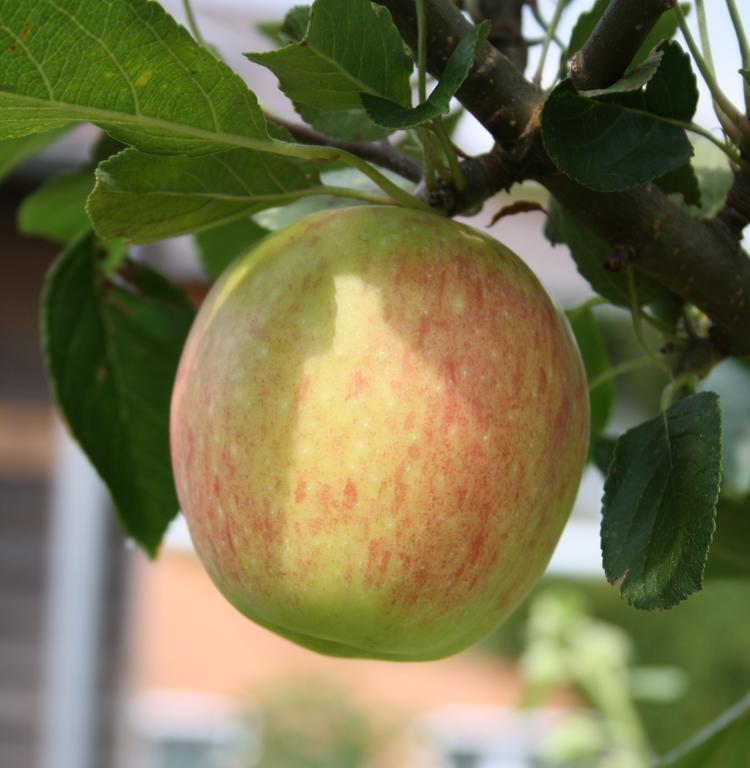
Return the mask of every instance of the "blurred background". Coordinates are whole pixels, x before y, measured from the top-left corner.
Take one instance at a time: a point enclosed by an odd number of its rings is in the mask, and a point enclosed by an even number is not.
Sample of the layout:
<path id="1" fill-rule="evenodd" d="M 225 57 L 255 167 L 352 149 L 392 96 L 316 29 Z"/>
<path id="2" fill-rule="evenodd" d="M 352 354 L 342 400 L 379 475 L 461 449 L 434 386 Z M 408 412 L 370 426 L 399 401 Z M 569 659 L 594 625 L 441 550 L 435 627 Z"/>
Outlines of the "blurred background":
<path id="1" fill-rule="evenodd" d="M 0 180 L 0 229 L 5 277 L 0 283 L 0 767 L 7 768 L 536 768 L 542 766 L 642 767 L 649 752 L 664 753 L 750 690 L 750 627 L 748 586 L 739 581 L 709 581 L 704 591 L 669 612 L 643 614 L 628 607 L 602 577 L 598 536 L 602 476 L 593 466 L 587 470 L 574 513 L 544 580 L 512 618 L 483 644 L 448 660 L 418 665 L 328 659 L 294 646 L 243 619 L 215 590 L 195 557 L 183 521 L 175 521 L 157 560 L 152 562 L 122 539 L 104 489 L 53 413 L 43 373 L 38 330 L 38 306 L 43 277 L 59 248 L 17 232 L 16 216 L 21 200 L 49 176 L 85 163 L 98 132 L 83 126 Z M 195 3 L 205 36 L 217 44 L 270 110 L 292 117 L 270 75 L 241 57 L 242 52 L 270 47 L 254 25 L 278 18 L 291 3 L 208 0 Z M 532 213 L 502 219 L 491 231 L 525 258 L 562 306 L 572 308 L 592 295 L 562 247 L 552 248 L 543 237 L 544 214 Z M 739 399 L 749 380 L 732 363 L 719 366 L 710 383 L 732 407 L 730 468 L 735 488 L 750 489 L 750 408 Z M 655 414 L 662 382 L 658 374 L 642 373 L 618 379 L 618 406 L 609 423 L 613 435 Z M 140 255 L 196 293 L 205 283 L 190 240 L 180 239 L 142 248 Z M 636 356 L 627 314 L 614 310 L 596 310 L 612 362 Z M 458 126 L 457 141 L 469 152 L 485 150 L 489 141 L 481 128 L 465 117 Z M 483 228 L 509 198 L 498 195 L 471 224 Z M 526 187 L 513 195 L 543 201 L 542 191 Z M 716 63 L 727 73 L 738 68 L 729 54 Z M 180 19 L 180 2 L 162 3 Z M 723 15 L 717 14 L 714 29 L 722 35 Z M 548 17 L 554 4 L 549 0 L 540 6 Z"/>

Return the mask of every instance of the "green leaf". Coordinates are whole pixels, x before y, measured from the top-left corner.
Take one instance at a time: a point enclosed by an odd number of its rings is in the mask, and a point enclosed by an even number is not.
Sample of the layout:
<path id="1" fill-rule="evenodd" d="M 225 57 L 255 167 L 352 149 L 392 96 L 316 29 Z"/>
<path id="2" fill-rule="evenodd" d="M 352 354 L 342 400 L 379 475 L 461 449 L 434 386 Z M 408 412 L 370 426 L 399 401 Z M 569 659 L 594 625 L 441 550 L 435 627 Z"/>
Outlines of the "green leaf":
<path id="1" fill-rule="evenodd" d="M 102 255 L 93 236 L 88 234 L 70 247 L 57 261 L 46 278 L 42 306 L 43 346 L 48 375 L 57 402 L 70 429 L 109 488 L 124 530 L 153 556 L 170 519 L 177 513 L 178 505 L 172 479 L 169 454 L 168 419 L 171 391 L 181 350 L 194 315 L 191 305 L 179 290 L 147 267 L 130 262 L 118 277 L 106 279 L 100 268 Z"/>
<path id="2" fill-rule="evenodd" d="M 86 200 L 94 184 L 94 177 L 92 168 L 84 168 L 76 171 L 63 173 L 53 177 L 25 199 L 18 212 L 18 228 L 22 233 L 46 238 L 55 242 L 68 243 L 78 238 L 90 229 L 90 223 L 85 210 Z"/>
<path id="3" fill-rule="evenodd" d="M 303 41 L 272 52 L 245 54 L 250 60 L 269 68 L 278 77 L 282 91 L 293 101 L 309 105 L 324 111 L 350 110 L 362 107 L 359 94 L 363 92 L 384 96 L 404 105 L 410 102 L 409 78 L 413 64 L 405 52 L 401 38 L 387 10 L 366 0 L 316 0 L 312 8 L 307 36 Z"/>
<path id="4" fill-rule="evenodd" d="M 750 753 L 750 693 L 713 722 L 676 750 L 658 761 L 656 768 L 744 768 L 747 763 L 747 758 Z"/>
<path id="5" fill-rule="evenodd" d="M 704 567 L 714 531 L 721 467 L 721 417 L 718 396 L 713 393 L 701 392 L 674 403 L 666 413 L 627 432 L 618 439 L 604 489 L 601 537 L 605 573 L 609 581 L 618 584 L 621 594 L 635 607 L 643 609 L 670 608 L 701 588 Z"/>
<path id="6" fill-rule="evenodd" d="M 657 52 L 663 54 L 657 71 L 647 84 L 644 101 L 646 109 L 651 113 L 668 118 L 687 122 L 691 121 L 696 109 L 699 96 L 696 77 L 693 71 L 690 55 L 681 49 L 678 43 L 672 41 L 661 44 Z"/>
<path id="7" fill-rule="evenodd" d="M 367 142 L 380 140 L 389 135 L 391 131 L 374 123 L 363 108 L 333 111 L 324 111 L 308 104 L 295 102 L 294 107 L 299 116 L 308 124 L 320 132 L 342 141 L 352 141 Z"/>
<path id="8" fill-rule="evenodd" d="M 160 154 L 204 154 L 239 146 L 255 150 L 270 142 L 262 113 L 255 98 L 238 75 L 190 37 L 157 3 L 146 0 L 109 0 L 103 3 L 24 0 L 0 0 L 0 138 L 12 138 L 66 126 L 73 121 L 89 121 L 107 130 L 113 137 L 142 151 Z"/>
<path id="9" fill-rule="evenodd" d="M 601 374 L 608 370 L 610 365 L 594 314 L 590 306 L 584 305 L 566 312 L 583 360 L 587 380 L 589 384 Z M 609 380 L 589 391 L 590 411 L 590 453 L 592 452 L 598 438 L 606 426 L 612 409 L 614 394 L 613 382 Z"/>
<path id="10" fill-rule="evenodd" d="M 717 508 L 716 530 L 710 549 L 705 576 L 711 579 L 750 578 L 750 495 L 742 499 L 720 498 Z"/>
<path id="11" fill-rule="evenodd" d="M 318 178 L 306 165 L 247 150 L 235 150 L 198 157 L 153 157 L 130 148 L 99 165 L 96 175 L 97 182 L 88 204 L 88 212 L 98 234 L 105 240 L 120 238 L 128 242 L 143 243 L 218 226 L 247 217 L 254 212 L 295 200 L 303 193 L 317 186 Z"/>
<path id="12" fill-rule="evenodd" d="M 65 128 L 13 139 L 0 140 L 0 182 L 4 179 L 15 167 L 41 151 L 64 135 L 69 129 Z"/>
<path id="13" fill-rule="evenodd" d="M 615 437 L 608 435 L 601 435 L 595 443 L 591 452 L 593 462 L 606 478 L 614 455 L 614 451 L 617 440 Z"/>
<path id="14" fill-rule="evenodd" d="M 472 68 L 478 47 L 488 34 L 490 27 L 490 21 L 484 21 L 476 27 L 458 43 L 448 59 L 445 69 L 439 81 L 424 103 L 412 108 L 406 108 L 390 100 L 365 93 L 361 93 L 361 100 L 368 114 L 377 124 L 392 130 L 412 128 L 430 121 L 449 111 L 451 100 L 465 80 Z"/>
<path id="15" fill-rule="evenodd" d="M 250 219 L 243 219 L 200 233 L 196 237 L 201 262 L 205 272 L 212 280 L 216 280 L 233 260 L 247 251 L 270 232 Z"/>
<path id="16" fill-rule="evenodd" d="M 542 138 L 548 154 L 559 170 L 588 188 L 603 192 L 625 190 L 645 183 L 687 163 L 692 155 L 692 147 L 683 129 L 660 121 L 648 112 L 608 101 L 600 101 L 579 95 L 570 81 L 564 81 L 551 92 L 545 103 L 542 114 Z"/>
<path id="17" fill-rule="evenodd" d="M 281 31 L 290 41 L 299 42 L 306 36 L 310 23 L 311 9 L 309 5 L 300 5 L 292 8 L 286 15 L 281 25 Z"/>
<path id="18" fill-rule="evenodd" d="M 654 180 L 654 182 L 662 191 L 668 194 L 677 194 L 681 196 L 685 204 L 700 208 L 701 204 L 701 191 L 698 177 L 692 163 L 688 163 Z"/>
<path id="19" fill-rule="evenodd" d="M 555 201 L 551 199 L 548 213 L 549 219 L 545 234 L 553 244 L 563 243 L 567 245 L 580 273 L 597 293 L 616 305 L 629 306 L 629 289 L 626 271 L 615 272 L 605 269 L 604 265 L 611 251 L 610 246 L 564 209 Z M 672 295 L 663 286 L 645 275 L 635 272 L 635 283 L 639 303 L 645 305 Z"/>

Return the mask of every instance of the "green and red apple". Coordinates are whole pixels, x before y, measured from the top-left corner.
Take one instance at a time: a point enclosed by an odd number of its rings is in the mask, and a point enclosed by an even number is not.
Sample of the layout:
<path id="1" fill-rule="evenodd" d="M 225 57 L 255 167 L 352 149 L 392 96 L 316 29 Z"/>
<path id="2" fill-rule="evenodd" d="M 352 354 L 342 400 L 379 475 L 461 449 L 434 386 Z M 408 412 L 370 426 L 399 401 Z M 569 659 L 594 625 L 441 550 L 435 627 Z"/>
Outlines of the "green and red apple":
<path id="1" fill-rule="evenodd" d="M 187 341 L 175 383 L 171 415 L 171 447 L 178 494 L 197 552 L 218 588 L 238 609 L 259 624 L 306 647 L 332 655 L 400 660 L 434 659 L 457 652 L 483 637 L 512 611 L 544 571 L 570 513 L 587 454 L 588 397 L 581 359 L 565 321 L 531 271 L 507 248 L 479 232 L 436 215 L 395 207 L 354 207 L 310 216 L 271 236 L 231 267 L 210 291 Z"/>

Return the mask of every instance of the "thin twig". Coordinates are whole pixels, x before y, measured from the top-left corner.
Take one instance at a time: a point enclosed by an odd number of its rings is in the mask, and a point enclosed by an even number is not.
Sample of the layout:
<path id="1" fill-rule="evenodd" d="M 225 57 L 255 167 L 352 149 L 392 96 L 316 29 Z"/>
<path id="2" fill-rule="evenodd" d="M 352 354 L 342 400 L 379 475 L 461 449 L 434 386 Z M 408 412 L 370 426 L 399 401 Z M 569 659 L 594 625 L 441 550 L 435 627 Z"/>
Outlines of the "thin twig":
<path id="1" fill-rule="evenodd" d="M 541 84 L 544 68 L 551 41 L 556 32 L 563 11 L 567 3 L 567 0 L 558 0 L 555 9 L 553 16 L 545 33 L 540 59 L 532 81 L 537 85 Z"/>
<path id="2" fill-rule="evenodd" d="M 706 63 L 712 74 L 715 78 L 715 70 L 708 31 L 708 26 L 706 16 L 705 8 L 703 0 L 695 0 L 699 31 L 703 53 Z"/>
<path id="3" fill-rule="evenodd" d="M 726 0 L 731 19 L 735 30 L 741 55 L 743 69 L 750 70 L 750 47 L 738 9 L 735 0 Z M 750 115 L 750 83 L 744 80 L 744 92 L 746 111 Z"/>

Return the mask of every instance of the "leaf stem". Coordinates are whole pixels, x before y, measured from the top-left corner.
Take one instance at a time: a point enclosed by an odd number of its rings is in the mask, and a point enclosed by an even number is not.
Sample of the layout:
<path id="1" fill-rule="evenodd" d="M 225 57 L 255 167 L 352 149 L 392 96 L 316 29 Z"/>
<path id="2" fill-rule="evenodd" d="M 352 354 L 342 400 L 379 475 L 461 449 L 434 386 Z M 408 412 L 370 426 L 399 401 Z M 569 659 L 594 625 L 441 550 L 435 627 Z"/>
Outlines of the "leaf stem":
<path id="1" fill-rule="evenodd" d="M 750 47 L 738 9 L 735 0 L 726 0 L 728 9 L 737 38 L 741 56 L 742 65 L 746 70 L 750 70 Z M 744 92 L 746 111 L 750 114 L 750 83 L 744 81 Z"/>
<path id="2" fill-rule="evenodd" d="M 557 2 L 553 16 L 545 32 L 540 59 L 532 81 L 537 85 L 541 83 L 544 67 L 551 42 L 556 32 L 563 10 L 567 4 L 567 0 L 557 0 Z"/>
<path id="3" fill-rule="evenodd" d="M 590 382 L 588 388 L 590 392 L 611 380 L 620 376 L 634 371 L 653 366 L 654 362 L 651 356 L 646 355 L 626 361 L 609 368 L 593 378 Z"/>
<path id="4" fill-rule="evenodd" d="M 191 4 L 191 0 L 183 0 L 183 6 L 189 27 L 196 41 L 201 45 L 205 46 L 205 41 L 203 38 L 196 20 Z"/>
<path id="5" fill-rule="evenodd" d="M 675 3 L 673 10 L 677 17 L 679 27 L 692 56 L 711 94 L 717 116 L 733 140 L 738 132 L 746 141 L 750 142 L 750 125 L 739 113 L 736 108 L 721 89 L 711 69 L 702 54 L 693 37 L 679 3 Z M 729 129 L 735 128 L 734 136 Z M 729 122 L 728 126 L 724 126 L 725 120 Z"/>
<path id="6" fill-rule="evenodd" d="M 657 357 L 647 344 L 643 330 L 641 309 L 638 300 L 635 278 L 633 267 L 629 266 L 626 268 L 629 298 L 629 305 L 631 313 L 635 335 L 644 351 L 654 364 L 669 372 L 669 368 L 664 361 Z"/>
<path id="7" fill-rule="evenodd" d="M 695 0 L 696 10 L 698 22 L 699 32 L 703 54 L 707 66 L 710 70 L 712 75 L 716 77 L 709 36 L 705 8 L 703 0 Z"/>
<path id="8" fill-rule="evenodd" d="M 466 187 L 466 182 L 459 160 L 452 142 L 443 122 L 442 117 L 438 116 L 433 122 L 435 133 L 441 144 L 444 153 L 450 166 L 453 183 L 458 191 L 463 192 Z"/>
<path id="9" fill-rule="evenodd" d="M 531 45 L 536 44 L 543 44 L 547 34 L 550 34 L 552 42 L 554 42 L 560 49 L 564 51 L 566 47 L 562 40 L 558 37 L 554 31 L 550 32 L 550 24 L 545 20 L 540 11 L 537 2 L 531 2 L 529 4 L 533 18 L 545 33 L 545 37 L 540 39 L 537 41 L 527 40 L 527 44 Z"/>

